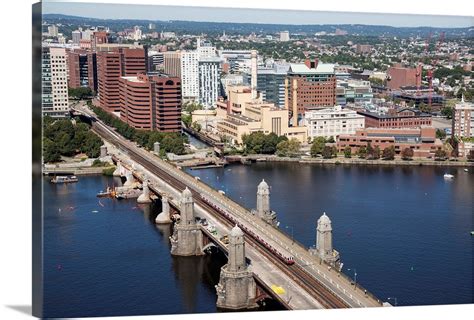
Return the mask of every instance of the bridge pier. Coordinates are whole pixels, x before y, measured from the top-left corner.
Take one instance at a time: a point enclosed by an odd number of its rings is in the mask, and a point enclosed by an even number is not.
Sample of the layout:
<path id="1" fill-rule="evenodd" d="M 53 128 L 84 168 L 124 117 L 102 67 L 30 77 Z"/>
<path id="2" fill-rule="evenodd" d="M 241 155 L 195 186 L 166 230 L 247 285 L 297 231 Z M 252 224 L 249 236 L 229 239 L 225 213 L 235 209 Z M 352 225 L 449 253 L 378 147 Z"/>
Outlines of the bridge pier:
<path id="1" fill-rule="evenodd" d="M 156 217 L 155 222 L 157 224 L 166 224 L 171 223 L 170 214 L 170 206 L 168 200 L 168 196 L 165 194 L 164 193 L 161 200 L 162 204 L 162 212 Z"/>
<path id="2" fill-rule="evenodd" d="M 253 274 L 246 265 L 244 235 L 241 229 L 236 225 L 231 231 L 229 235 L 228 254 L 228 263 L 221 268 L 220 279 L 218 285 L 216 285 L 217 296 L 217 300 L 216 304 L 219 309 L 235 310 L 254 309 L 258 307 L 256 303 L 256 286 Z"/>
<path id="3" fill-rule="evenodd" d="M 151 203 L 151 200 L 149 192 L 148 183 L 148 181 L 145 176 L 143 179 L 143 191 L 141 195 L 137 198 L 137 202 L 140 203 Z"/>
<path id="4" fill-rule="evenodd" d="M 135 181 L 135 179 L 134 179 L 132 171 L 128 170 L 127 170 L 125 175 L 126 179 L 125 184 L 124 182 L 123 186 L 132 186 L 132 185 Z"/>
<path id="5" fill-rule="evenodd" d="M 340 259 L 339 252 L 333 249 L 332 234 L 332 223 L 328 216 L 324 212 L 322 216 L 318 219 L 317 223 L 316 234 L 316 244 L 315 248 L 308 249 L 312 255 L 315 255 L 333 267 L 340 268 L 341 264 Z"/>
<path id="6" fill-rule="evenodd" d="M 170 238 L 171 246 L 171 254 L 178 256 L 186 256 L 203 255 L 203 237 L 200 228 L 196 223 L 194 213 L 194 203 L 191 192 L 187 187 L 182 193 L 180 204 L 180 221 L 175 223 L 174 227 L 173 234 Z"/>
<path id="7" fill-rule="evenodd" d="M 121 162 L 122 161 L 118 160 L 117 159 L 116 168 L 113 173 L 113 176 L 121 177 L 122 175 L 122 167 Z"/>
<path id="8" fill-rule="evenodd" d="M 100 158 L 103 158 L 107 156 L 107 146 L 103 145 L 100 148 Z"/>
<path id="9" fill-rule="evenodd" d="M 270 209 L 270 193 L 268 185 L 263 178 L 261 182 L 258 186 L 257 191 L 257 208 L 251 211 L 252 213 L 267 223 L 273 226 L 278 226 L 278 222 L 276 218 L 276 213 Z"/>

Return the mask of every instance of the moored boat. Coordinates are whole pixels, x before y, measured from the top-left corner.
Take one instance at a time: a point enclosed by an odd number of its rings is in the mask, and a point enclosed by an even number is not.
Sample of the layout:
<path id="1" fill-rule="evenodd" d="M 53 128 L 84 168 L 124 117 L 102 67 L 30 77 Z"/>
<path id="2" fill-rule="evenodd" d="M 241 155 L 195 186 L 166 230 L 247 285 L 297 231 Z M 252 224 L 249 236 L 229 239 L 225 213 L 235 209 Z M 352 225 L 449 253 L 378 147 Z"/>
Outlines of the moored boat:
<path id="1" fill-rule="evenodd" d="M 445 178 L 443 179 L 452 179 L 455 177 L 451 174 L 445 173 L 443 177 Z"/>
<path id="2" fill-rule="evenodd" d="M 70 175 L 72 176 L 56 176 L 52 179 L 49 181 L 52 183 L 58 184 L 59 183 L 69 183 L 78 182 L 78 178 L 74 175 Z"/>

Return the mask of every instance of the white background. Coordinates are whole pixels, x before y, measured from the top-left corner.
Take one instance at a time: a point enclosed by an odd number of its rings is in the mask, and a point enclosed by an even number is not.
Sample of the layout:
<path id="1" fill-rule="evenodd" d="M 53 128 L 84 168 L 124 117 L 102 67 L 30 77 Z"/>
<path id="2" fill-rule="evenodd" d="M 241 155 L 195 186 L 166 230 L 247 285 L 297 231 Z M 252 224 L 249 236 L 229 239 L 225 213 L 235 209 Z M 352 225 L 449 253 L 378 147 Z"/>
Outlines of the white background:
<path id="1" fill-rule="evenodd" d="M 1 164 L 0 182 L 2 207 L 0 211 L 1 222 L 0 239 L 0 319 L 23 319 L 31 317 L 27 314 L 31 308 L 31 141 L 31 6 L 35 1 L 30 0 L 2 1 L 1 20 L 2 39 L 0 52 L 1 60 L 0 79 L 1 83 L 0 118 L 0 158 Z M 414 13 L 474 16 L 472 1 L 454 0 L 447 1 L 407 0 L 382 1 L 378 0 L 340 0 L 336 1 L 296 0 L 286 1 L 272 0 L 221 0 L 217 1 L 207 0 L 182 0 L 124 1 L 117 0 L 100 2 L 119 3 L 131 3 L 212 6 L 217 4 L 223 7 L 269 8 L 367 12 Z M 197 315 L 193 316 L 129 317 L 125 319 L 191 319 L 238 319 L 244 317 L 264 319 L 309 318 L 352 319 L 446 319 L 473 318 L 474 304 L 445 306 L 383 308 L 360 310 L 336 310 L 251 313 L 239 314 Z M 429 293 L 419 292 L 420 296 Z"/>

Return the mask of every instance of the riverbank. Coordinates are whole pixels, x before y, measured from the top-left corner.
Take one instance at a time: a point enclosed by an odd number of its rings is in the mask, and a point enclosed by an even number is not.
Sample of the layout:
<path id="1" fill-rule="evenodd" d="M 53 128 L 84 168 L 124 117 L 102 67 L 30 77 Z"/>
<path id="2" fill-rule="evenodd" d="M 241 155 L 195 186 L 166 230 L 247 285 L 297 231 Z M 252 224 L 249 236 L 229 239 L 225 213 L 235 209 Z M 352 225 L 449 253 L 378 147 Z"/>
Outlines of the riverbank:
<path id="1" fill-rule="evenodd" d="M 318 158 L 311 158 L 309 157 L 305 158 L 301 157 L 297 158 L 283 157 L 279 157 L 275 155 L 249 155 L 247 156 L 240 156 L 242 162 L 261 162 L 265 161 L 270 162 L 289 162 L 308 163 L 334 165 L 344 164 L 345 165 L 366 165 L 411 166 L 442 166 L 465 167 L 474 167 L 474 162 L 464 161 L 438 161 L 426 159 L 400 160 L 402 159 L 388 160 L 368 160 L 357 158 L 349 158 L 339 157 L 330 159 Z M 235 159 L 239 156 L 232 156 Z"/>

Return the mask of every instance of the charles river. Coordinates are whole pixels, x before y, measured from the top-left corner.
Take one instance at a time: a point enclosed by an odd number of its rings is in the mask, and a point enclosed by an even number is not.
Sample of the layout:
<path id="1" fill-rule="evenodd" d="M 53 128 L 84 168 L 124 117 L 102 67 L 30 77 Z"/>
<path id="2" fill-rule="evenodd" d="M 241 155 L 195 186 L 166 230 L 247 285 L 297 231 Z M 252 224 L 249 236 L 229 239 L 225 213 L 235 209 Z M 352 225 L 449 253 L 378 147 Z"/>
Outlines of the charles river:
<path id="1" fill-rule="evenodd" d="M 307 247 L 315 244 L 316 221 L 324 211 L 332 219 L 334 247 L 341 253 L 344 272 L 352 278 L 357 271 L 357 281 L 382 300 L 394 302 L 395 297 L 399 305 L 417 305 L 473 303 L 473 238 L 470 234 L 473 227 L 474 168 L 466 172 L 461 168 L 411 167 L 329 166 L 289 163 L 258 163 L 247 166 L 233 165 L 222 168 L 187 171 L 216 189 L 221 189 L 231 198 L 249 208 L 255 208 L 257 184 L 264 178 L 271 187 L 271 205 L 281 223 L 279 227 Z M 133 200 L 96 199 L 97 192 L 120 182 L 117 178 L 99 176 L 81 177 L 77 184 L 53 185 L 44 180 L 44 249 L 45 316 L 58 317 L 215 312 L 216 296 L 214 286 L 218 281 L 220 267 L 226 262 L 225 256 L 219 255 L 185 258 L 171 258 L 169 241 L 170 227 L 157 226 L 152 222 L 160 209 L 160 205 L 139 206 Z M 442 179 L 445 172 L 453 174 L 455 179 L 448 181 Z"/>

